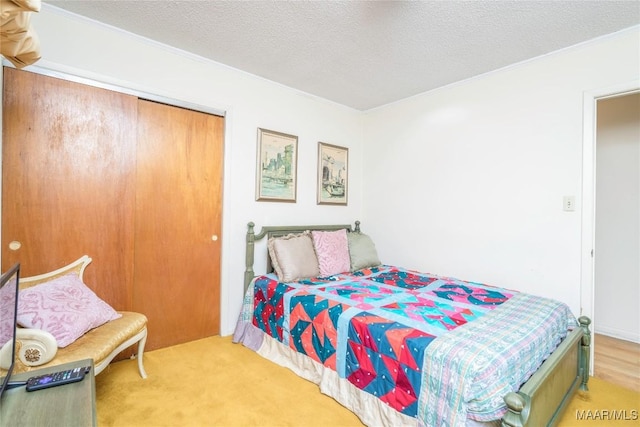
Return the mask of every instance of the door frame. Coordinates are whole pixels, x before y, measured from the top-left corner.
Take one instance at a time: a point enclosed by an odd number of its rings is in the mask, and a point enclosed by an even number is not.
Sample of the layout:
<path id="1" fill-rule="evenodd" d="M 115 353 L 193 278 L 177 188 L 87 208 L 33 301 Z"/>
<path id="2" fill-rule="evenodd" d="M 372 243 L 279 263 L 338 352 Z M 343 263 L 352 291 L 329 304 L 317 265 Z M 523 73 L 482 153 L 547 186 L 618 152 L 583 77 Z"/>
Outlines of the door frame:
<path id="1" fill-rule="evenodd" d="M 580 315 L 588 316 L 592 321 L 592 331 L 594 331 L 593 325 L 596 321 L 594 305 L 595 295 L 595 257 L 597 253 L 595 245 L 595 239 L 596 183 L 596 145 L 597 101 L 599 100 L 632 94 L 640 91 L 640 80 L 633 80 L 628 82 L 616 85 L 584 92 L 583 99 L 583 152 L 582 183 L 582 212 L 581 274 L 581 282 Z M 594 345 L 590 346 L 590 374 L 593 375 L 594 357 Z"/>
<path id="2" fill-rule="evenodd" d="M 31 65 L 25 71 L 31 72 L 47 76 L 61 79 L 90 86 L 114 91 L 144 99 L 187 109 L 220 116 L 226 118 L 227 114 L 225 110 L 206 106 L 185 101 L 174 98 L 171 98 L 131 88 L 117 84 L 108 83 L 98 80 L 98 78 L 86 78 L 72 73 L 56 71 L 55 70 L 35 65 Z M 3 68 L 5 66 L 13 67 L 7 60 L 3 59 L 1 64 Z M 0 71 L 0 89 L 3 76 L 1 69 Z"/>

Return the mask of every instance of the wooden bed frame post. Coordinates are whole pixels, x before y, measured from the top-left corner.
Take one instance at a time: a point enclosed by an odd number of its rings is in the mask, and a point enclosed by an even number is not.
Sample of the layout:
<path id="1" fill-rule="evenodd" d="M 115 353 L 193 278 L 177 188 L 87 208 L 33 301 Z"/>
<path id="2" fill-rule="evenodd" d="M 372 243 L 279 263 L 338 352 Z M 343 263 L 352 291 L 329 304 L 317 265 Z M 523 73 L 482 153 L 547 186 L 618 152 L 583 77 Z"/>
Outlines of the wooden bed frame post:
<path id="1" fill-rule="evenodd" d="M 502 419 L 501 427 L 522 427 L 525 425 L 531 405 L 530 398 L 528 395 L 518 392 L 510 392 L 503 398 L 507 406 L 507 411 Z"/>
<path id="2" fill-rule="evenodd" d="M 590 353 L 591 333 L 589 327 L 591 322 L 590 318 L 585 316 L 581 316 L 578 320 L 583 331 L 583 334 L 581 344 L 581 349 L 582 357 L 581 361 L 582 377 L 582 382 L 580 386 L 580 390 L 584 391 L 588 391 L 589 370 L 590 366 Z"/>
<path id="3" fill-rule="evenodd" d="M 253 278 L 255 274 L 253 268 L 254 261 L 255 235 L 254 228 L 255 224 L 252 222 L 247 223 L 248 228 L 246 236 L 246 267 L 244 275 L 244 293 L 246 293 L 249 284 Z"/>

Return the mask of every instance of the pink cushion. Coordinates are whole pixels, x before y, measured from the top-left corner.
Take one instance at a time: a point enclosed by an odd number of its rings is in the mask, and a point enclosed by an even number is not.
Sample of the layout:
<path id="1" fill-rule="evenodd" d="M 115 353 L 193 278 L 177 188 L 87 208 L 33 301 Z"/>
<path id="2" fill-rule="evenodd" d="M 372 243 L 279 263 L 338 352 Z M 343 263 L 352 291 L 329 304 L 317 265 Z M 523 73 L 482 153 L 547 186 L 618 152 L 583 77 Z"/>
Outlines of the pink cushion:
<path id="1" fill-rule="evenodd" d="M 66 347 L 88 331 L 110 321 L 122 316 L 101 299 L 81 281 L 77 274 L 72 273 L 19 291 L 18 322 L 23 327 L 40 329 L 49 332 L 57 339 L 58 348 Z"/>
<path id="2" fill-rule="evenodd" d="M 347 233 L 345 229 L 334 231 L 312 231 L 312 235 L 314 246 L 318 260 L 320 276 L 328 276 L 350 271 L 350 259 L 348 246 Z"/>

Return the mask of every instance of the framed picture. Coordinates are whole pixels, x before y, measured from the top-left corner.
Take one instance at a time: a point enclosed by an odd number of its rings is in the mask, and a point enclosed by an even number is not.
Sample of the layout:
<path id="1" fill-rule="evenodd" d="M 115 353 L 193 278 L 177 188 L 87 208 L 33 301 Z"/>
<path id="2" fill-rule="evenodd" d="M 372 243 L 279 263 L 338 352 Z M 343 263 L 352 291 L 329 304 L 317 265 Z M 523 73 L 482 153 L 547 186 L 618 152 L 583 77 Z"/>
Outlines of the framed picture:
<path id="1" fill-rule="evenodd" d="M 333 145 L 319 142 L 318 149 L 318 171 L 317 194 L 317 204 L 347 205 L 348 185 L 348 148 Z"/>
<path id="2" fill-rule="evenodd" d="M 258 156 L 256 187 L 256 201 L 296 202 L 297 174 L 297 151 L 298 137 L 279 132 L 258 128 Z"/>

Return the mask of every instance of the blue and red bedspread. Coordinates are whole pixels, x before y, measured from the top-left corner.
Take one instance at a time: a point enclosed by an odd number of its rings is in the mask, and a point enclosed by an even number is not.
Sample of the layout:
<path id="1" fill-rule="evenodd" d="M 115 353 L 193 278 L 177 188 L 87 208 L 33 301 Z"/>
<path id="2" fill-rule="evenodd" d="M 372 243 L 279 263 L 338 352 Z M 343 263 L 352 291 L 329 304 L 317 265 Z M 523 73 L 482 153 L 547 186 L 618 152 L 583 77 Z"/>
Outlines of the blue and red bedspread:
<path id="1" fill-rule="evenodd" d="M 390 266 L 381 266 L 352 273 L 281 284 L 273 274 L 257 277 L 253 283 L 252 324 L 285 345 L 333 370 L 358 388 L 377 397 L 399 412 L 418 419 L 422 425 L 454 425 L 468 416 L 481 421 L 499 418 L 505 409 L 500 400 L 507 391 L 515 391 L 535 370 L 576 323 L 568 307 L 554 301 L 482 284 L 441 277 Z M 554 330 L 532 328 L 532 322 L 553 324 Z"/>

